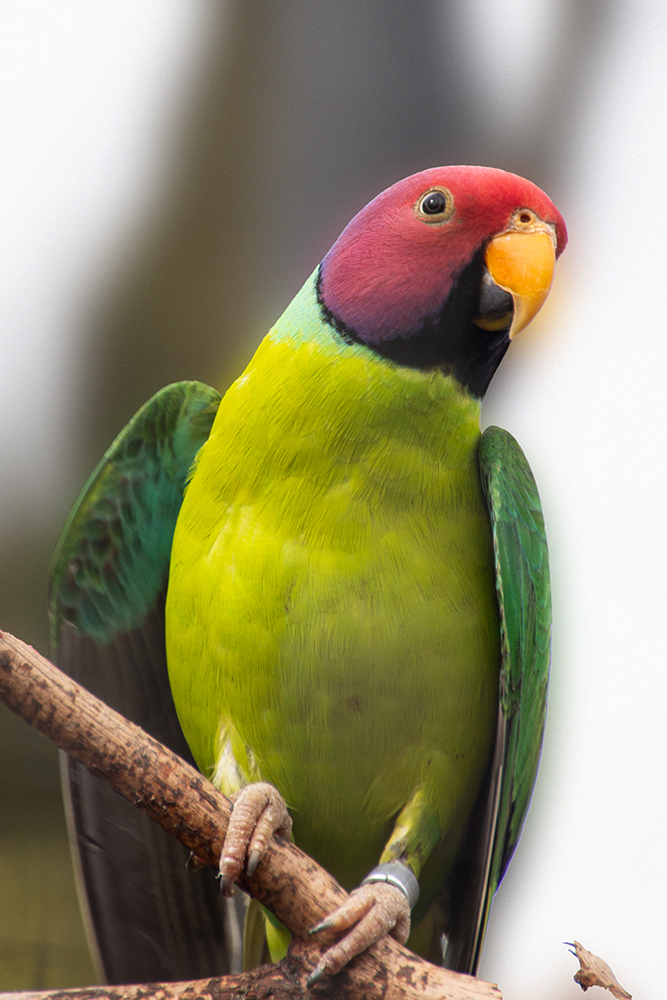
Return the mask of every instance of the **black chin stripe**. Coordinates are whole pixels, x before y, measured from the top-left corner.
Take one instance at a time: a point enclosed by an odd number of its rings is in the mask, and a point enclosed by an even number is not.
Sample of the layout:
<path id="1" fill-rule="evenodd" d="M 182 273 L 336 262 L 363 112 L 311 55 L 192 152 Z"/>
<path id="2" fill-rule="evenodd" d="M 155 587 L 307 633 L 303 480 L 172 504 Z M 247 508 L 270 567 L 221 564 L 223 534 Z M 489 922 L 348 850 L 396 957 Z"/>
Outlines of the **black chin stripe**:
<path id="1" fill-rule="evenodd" d="M 317 298 L 323 318 L 346 344 L 363 344 L 380 356 L 402 366 L 422 370 L 440 369 L 448 374 L 452 374 L 473 395 L 480 398 L 484 395 L 493 376 L 509 345 L 509 328 L 493 331 L 481 330 L 474 322 L 490 303 L 484 300 L 483 281 L 484 273 L 483 252 L 479 251 L 462 273 L 440 312 L 426 319 L 418 329 L 377 343 L 367 341 L 337 317 L 324 303 L 322 295 L 322 273 L 320 265 L 316 281 Z"/>

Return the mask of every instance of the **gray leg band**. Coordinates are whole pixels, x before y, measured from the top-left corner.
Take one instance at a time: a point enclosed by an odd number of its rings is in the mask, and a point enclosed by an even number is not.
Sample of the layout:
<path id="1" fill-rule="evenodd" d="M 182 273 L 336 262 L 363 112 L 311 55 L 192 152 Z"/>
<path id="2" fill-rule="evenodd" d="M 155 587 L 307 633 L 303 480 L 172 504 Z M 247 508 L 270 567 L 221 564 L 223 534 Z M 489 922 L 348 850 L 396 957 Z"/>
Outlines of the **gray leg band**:
<path id="1" fill-rule="evenodd" d="M 418 881 L 410 869 L 400 861 L 394 861 L 379 865 L 370 872 L 362 882 L 361 886 L 376 882 L 387 882 L 403 892 L 407 899 L 411 910 L 413 909 L 418 900 L 420 891 Z"/>

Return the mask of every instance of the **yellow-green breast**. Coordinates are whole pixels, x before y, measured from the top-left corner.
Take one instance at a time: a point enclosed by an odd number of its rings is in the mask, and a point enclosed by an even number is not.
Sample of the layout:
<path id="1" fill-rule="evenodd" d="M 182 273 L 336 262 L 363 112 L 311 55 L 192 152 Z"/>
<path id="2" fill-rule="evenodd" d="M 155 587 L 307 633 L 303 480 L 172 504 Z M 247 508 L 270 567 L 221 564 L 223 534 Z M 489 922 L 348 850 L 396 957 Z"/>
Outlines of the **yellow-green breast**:
<path id="1" fill-rule="evenodd" d="M 399 812 L 419 790 L 427 799 L 438 838 L 458 840 L 488 759 L 496 716 L 499 639 L 490 528 L 478 478 L 479 405 L 449 376 L 403 368 L 375 357 L 366 347 L 347 345 L 321 327 L 309 284 L 264 341 L 245 373 L 226 394 L 187 491 L 174 540 L 167 608 L 167 653 L 174 697 L 185 734 L 200 768 L 227 794 L 255 778 L 275 783 L 293 811 L 295 840 L 350 887 L 378 862 Z"/>

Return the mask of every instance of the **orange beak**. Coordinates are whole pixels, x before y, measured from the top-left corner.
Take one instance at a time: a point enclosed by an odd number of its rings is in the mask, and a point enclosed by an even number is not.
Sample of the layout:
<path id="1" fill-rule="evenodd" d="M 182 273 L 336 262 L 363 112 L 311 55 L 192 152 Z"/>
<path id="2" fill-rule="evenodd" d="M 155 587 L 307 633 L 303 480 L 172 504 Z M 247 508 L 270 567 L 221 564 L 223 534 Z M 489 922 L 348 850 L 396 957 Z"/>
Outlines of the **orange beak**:
<path id="1" fill-rule="evenodd" d="M 527 231 L 510 230 L 493 238 L 487 248 L 485 258 L 486 267 L 494 283 L 510 293 L 514 301 L 514 315 L 509 335 L 511 339 L 529 324 L 545 301 L 551 286 L 555 264 L 555 241 L 552 231 L 546 227 Z"/>

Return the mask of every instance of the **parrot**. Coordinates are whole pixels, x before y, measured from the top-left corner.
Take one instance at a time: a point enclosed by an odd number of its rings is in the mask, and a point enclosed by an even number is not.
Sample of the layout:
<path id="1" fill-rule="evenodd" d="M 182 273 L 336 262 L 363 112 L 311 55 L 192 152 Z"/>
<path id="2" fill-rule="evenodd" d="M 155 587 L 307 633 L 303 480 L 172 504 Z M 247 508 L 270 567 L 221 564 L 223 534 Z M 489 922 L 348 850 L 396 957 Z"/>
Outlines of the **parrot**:
<path id="1" fill-rule="evenodd" d="M 63 529 L 53 560 L 49 602 L 52 642 L 59 665 L 198 767 L 235 804 L 220 858 L 221 892 L 183 870 L 178 854 L 130 808 L 117 819 L 111 793 L 71 760 L 64 765 L 70 823 L 89 913 L 106 977 L 175 978 L 227 970 L 239 939 L 237 878 L 254 872 L 274 831 L 292 838 L 351 893 L 344 903 L 312 930 L 338 932 L 308 981 L 331 975 L 386 934 L 452 969 L 476 975 L 492 900 L 519 840 L 536 777 L 542 743 L 551 653 L 551 601 L 547 542 L 539 494 L 527 460 L 511 433 L 493 426 L 481 432 L 481 401 L 510 343 L 543 306 L 568 235 L 563 218 L 542 189 L 513 173 L 490 167 L 450 166 L 423 170 L 386 188 L 353 218 L 258 347 L 247 368 L 224 395 L 197 381 L 178 382 L 158 392 L 119 434 L 82 490 Z M 267 913 L 266 934 L 272 958 L 284 951 L 286 933 Z M 116 959 L 130 943 L 138 964 L 129 972 Z"/>

